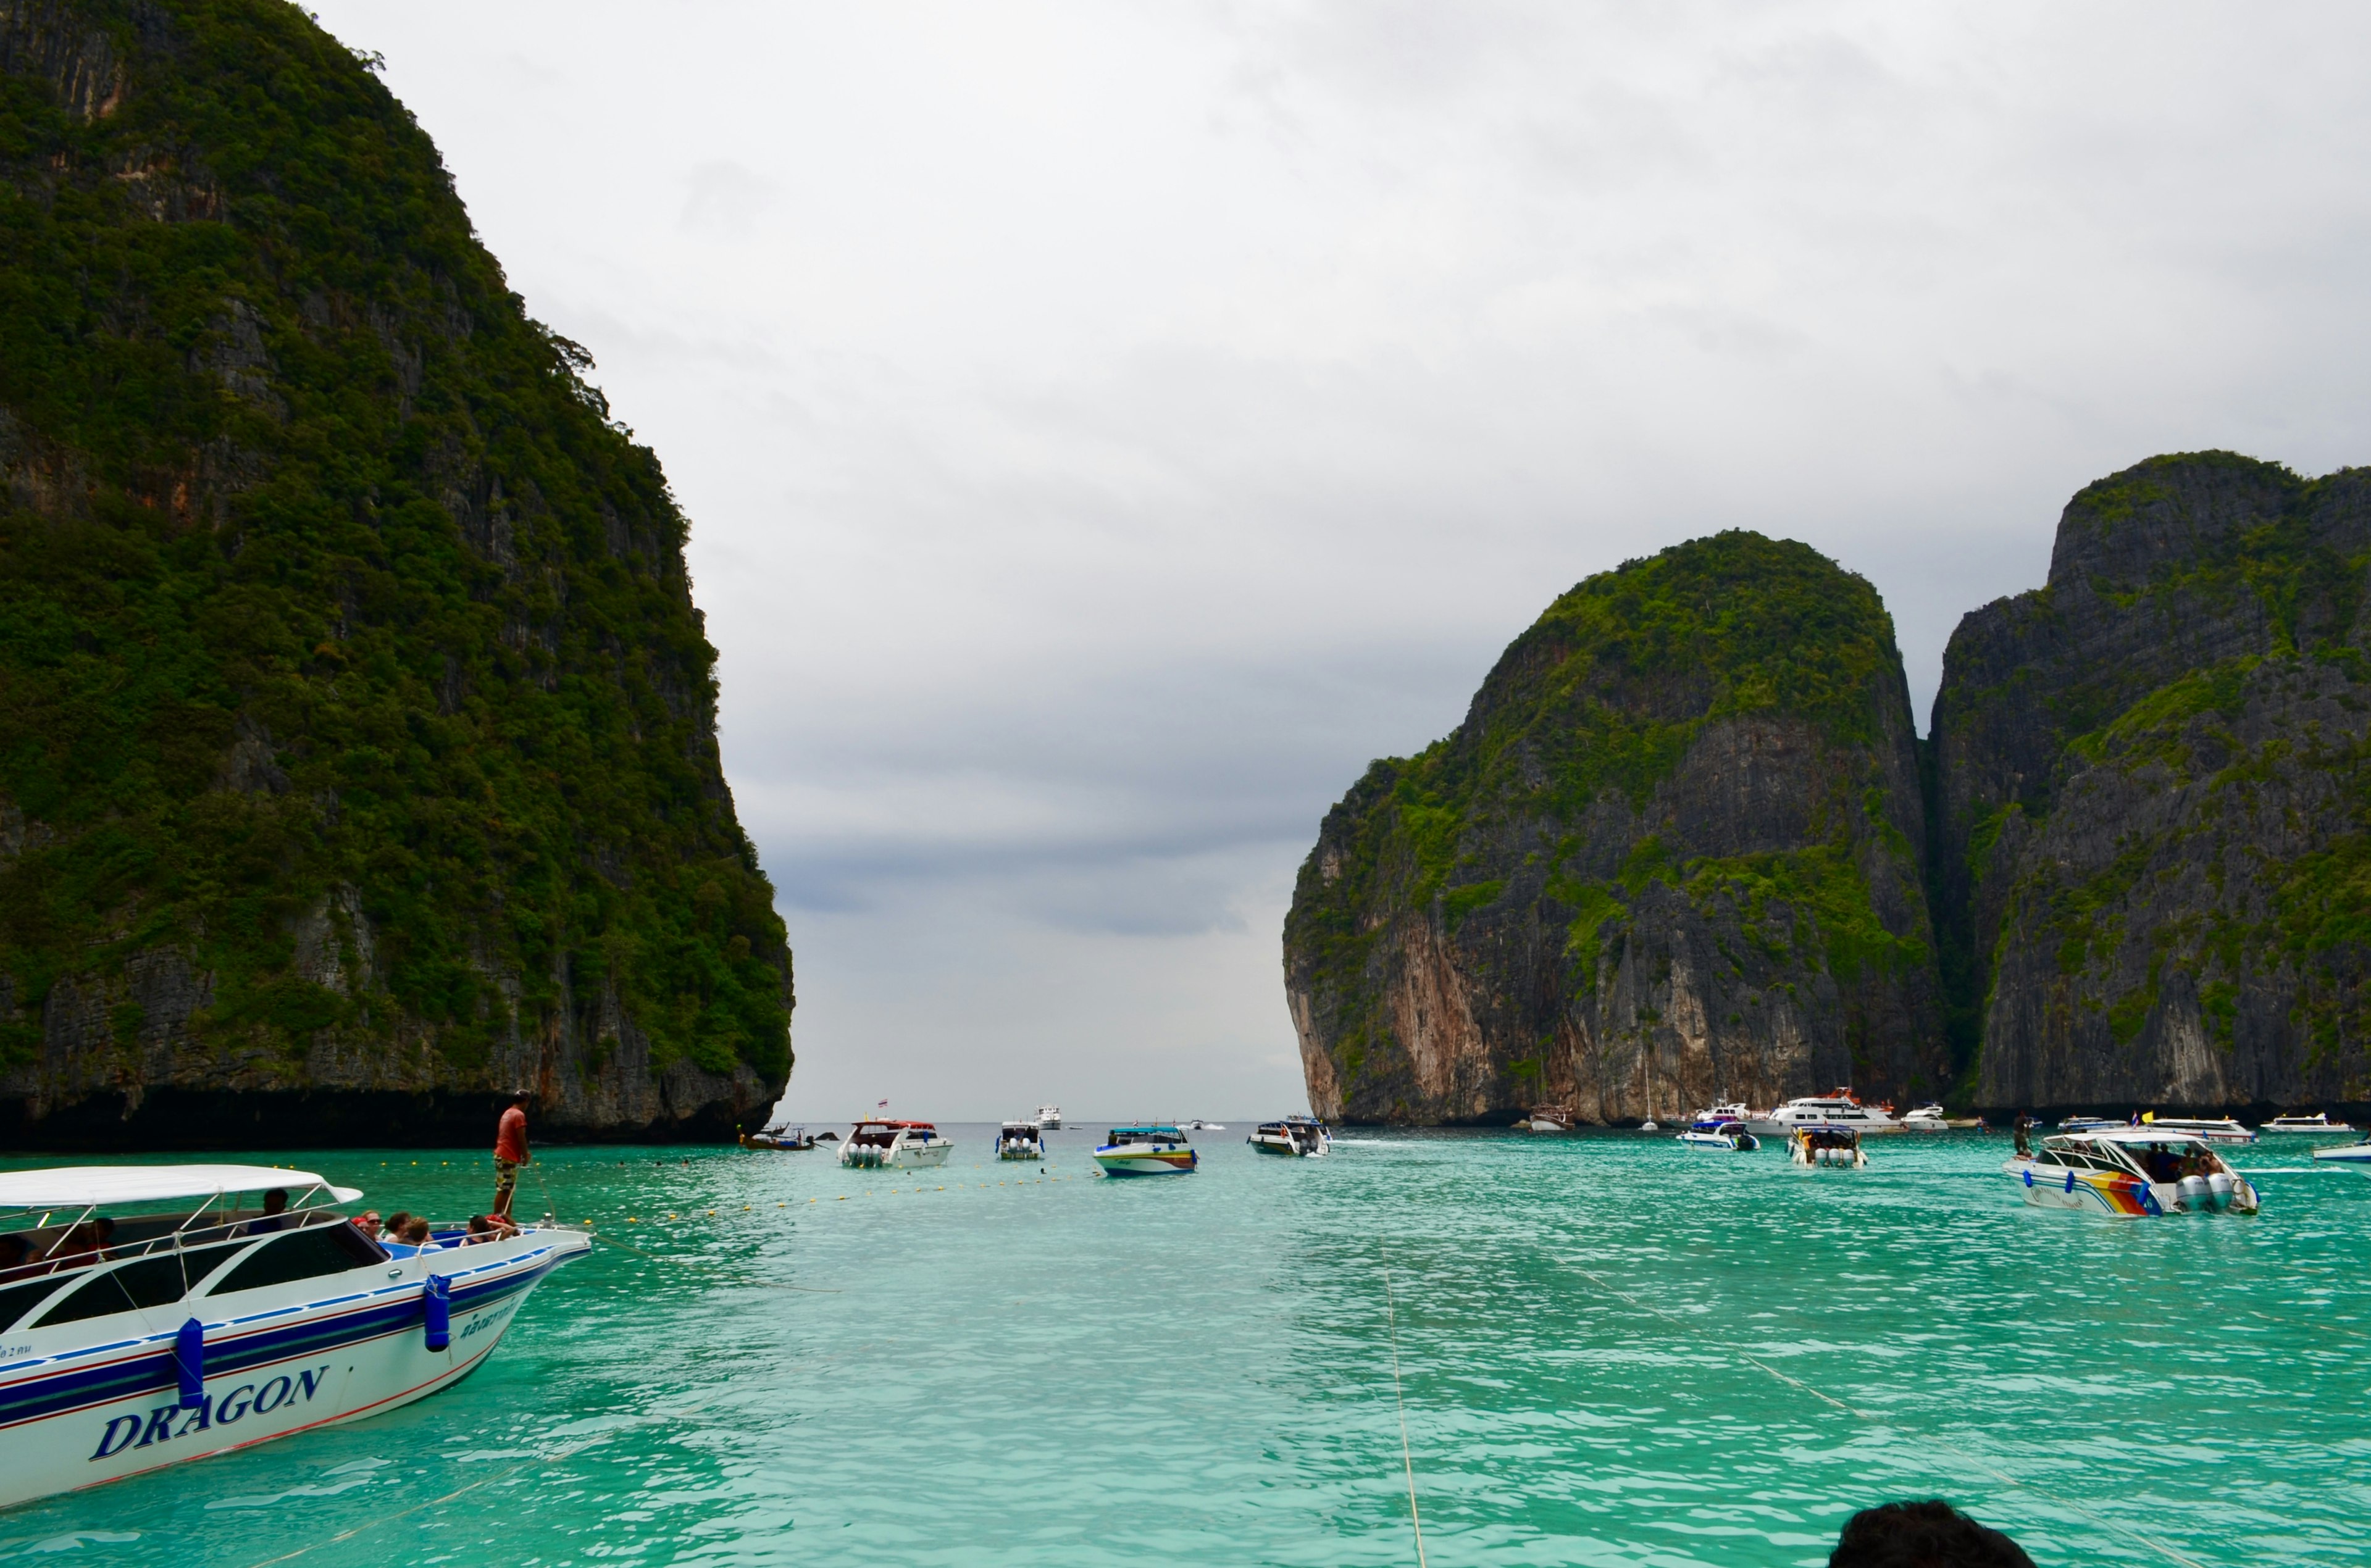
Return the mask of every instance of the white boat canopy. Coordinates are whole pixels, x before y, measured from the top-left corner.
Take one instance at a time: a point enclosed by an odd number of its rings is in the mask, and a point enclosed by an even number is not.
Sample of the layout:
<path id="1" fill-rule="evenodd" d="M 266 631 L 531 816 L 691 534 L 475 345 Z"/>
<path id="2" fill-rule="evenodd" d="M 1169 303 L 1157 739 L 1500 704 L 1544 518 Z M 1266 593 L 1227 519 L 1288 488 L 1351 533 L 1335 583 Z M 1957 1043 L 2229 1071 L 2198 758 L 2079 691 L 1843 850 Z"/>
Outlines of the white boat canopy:
<path id="1" fill-rule="evenodd" d="M 296 1194 L 319 1187 L 339 1203 L 351 1203 L 361 1197 L 361 1190 L 330 1186 L 316 1173 L 248 1165 L 182 1165 L 148 1167 L 115 1166 L 63 1167 L 0 1174 L 0 1209 L 62 1208 L 168 1200 L 214 1198 L 226 1193 L 284 1188 Z"/>

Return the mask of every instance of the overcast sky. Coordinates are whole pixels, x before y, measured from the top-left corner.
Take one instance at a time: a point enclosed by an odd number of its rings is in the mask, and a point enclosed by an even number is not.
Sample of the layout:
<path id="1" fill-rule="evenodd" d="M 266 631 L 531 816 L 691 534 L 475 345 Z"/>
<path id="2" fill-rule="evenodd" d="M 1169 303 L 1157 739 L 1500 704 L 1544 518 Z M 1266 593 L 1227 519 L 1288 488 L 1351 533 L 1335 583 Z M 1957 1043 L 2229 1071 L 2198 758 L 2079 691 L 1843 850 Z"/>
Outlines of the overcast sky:
<path id="1" fill-rule="evenodd" d="M 907 1114 L 989 1118 L 1056 1099 L 1080 1117 L 1271 1113 L 1304 1101 L 1280 978 L 1279 922 L 1319 819 L 1373 756 L 1411 753 L 1451 729 L 1499 649 L 1579 578 L 1684 538 L 1741 525 L 1808 541 L 1875 582 L 1893 614 L 1923 727 L 1950 628 L 1967 608 L 2041 582 L 2057 512 L 2079 485 L 2157 452 L 2226 446 L 2315 473 L 2371 458 L 2365 257 L 2371 254 L 2371 8 L 2337 5 L 1428 4 L 727 5 L 317 0 L 324 25 L 385 61 L 531 312 L 593 351 L 616 412 L 657 449 L 692 520 L 691 571 L 722 663 L 725 767 L 789 921 L 799 978 L 790 1111 L 819 1122 L 889 1099 Z"/>

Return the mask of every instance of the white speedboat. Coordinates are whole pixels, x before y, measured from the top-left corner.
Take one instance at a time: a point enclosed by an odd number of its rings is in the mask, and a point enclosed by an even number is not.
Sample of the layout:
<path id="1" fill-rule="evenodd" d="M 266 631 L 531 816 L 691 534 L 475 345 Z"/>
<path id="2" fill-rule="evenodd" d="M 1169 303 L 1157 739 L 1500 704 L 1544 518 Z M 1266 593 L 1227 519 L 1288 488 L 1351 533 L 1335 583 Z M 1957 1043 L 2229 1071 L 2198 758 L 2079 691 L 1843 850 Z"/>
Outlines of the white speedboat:
<path id="1" fill-rule="evenodd" d="M 838 1157 L 840 1165 L 858 1168 L 909 1169 L 944 1166 L 954 1147 L 953 1141 L 941 1136 L 931 1123 L 917 1121 L 870 1120 L 858 1122 L 842 1143 Z"/>
<path id="2" fill-rule="evenodd" d="M 1787 1136 L 1791 1162 L 1807 1167 L 1866 1168 L 1868 1162 L 1860 1144 L 1863 1130 L 1856 1126 L 1816 1124 L 1797 1124 Z"/>
<path id="3" fill-rule="evenodd" d="M 85 1487 L 392 1409 L 458 1381 L 489 1355 L 536 1286 L 563 1262 L 590 1250 L 588 1233 L 547 1223 L 468 1244 L 464 1227 L 439 1227 L 428 1247 L 388 1249 L 335 1209 L 362 1196 L 309 1173 L 260 1166 L 60 1167 L 0 1177 L 0 1506 Z"/>
<path id="4" fill-rule="evenodd" d="M 1145 1124 L 1112 1128 L 1105 1143 L 1096 1147 L 1094 1157 L 1105 1175 L 1114 1177 L 1190 1173 L 1198 1167 L 1198 1156 L 1183 1132 L 1173 1124 Z"/>
<path id="5" fill-rule="evenodd" d="M 2258 1130 L 2260 1134 L 2348 1134 L 2357 1131 L 2350 1124 L 2331 1122 L 2326 1113 L 2316 1113 L 2309 1116 L 2294 1114 L 2278 1116 L 2262 1124 Z"/>
<path id="6" fill-rule="evenodd" d="M 2261 1205 L 2256 1190 L 2201 1138 L 2158 1126 L 2116 1127 L 2049 1136 L 2032 1157 L 2015 1157 L 2001 1168 L 2020 1183 L 2028 1205 L 2131 1217 L 2159 1216 L 2181 1210 L 2256 1213 Z"/>
<path id="7" fill-rule="evenodd" d="M 1227 1131 L 1225 1124 L 1197 1118 L 1181 1124 L 1182 1130 L 1189 1131 Z"/>
<path id="8" fill-rule="evenodd" d="M 1866 1106 L 1846 1088 L 1839 1088 L 1827 1095 L 1796 1098 L 1764 1115 L 1747 1119 L 1748 1129 L 1758 1134 L 1786 1136 L 1803 1126 L 1847 1126 L 1865 1134 L 1900 1132 L 1903 1124 L 1881 1108 Z"/>
<path id="9" fill-rule="evenodd" d="M 1752 1118 L 1752 1113 L 1747 1105 L 1740 1101 L 1718 1103 L 1694 1114 L 1692 1123 L 1703 1123 L 1708 1121 L 1735 1121 L 1742 1123 Z"/>
<path id="10" fill-rule="evenodd" d="M 1760 1148 L 1759 1139 L 1746 1128 L 1742 1120 L 1737 1117 L 1708 1113 L 1699 1116 L 1691 1127 L 1676 1136 L 1676 1140 L 1688 1147 L 1723 1149 L 1729 1151 L 1749 1151 Z"/>
<path id="11" fill-rule="evenodd" d="M 2233 1119 L 2164 1118 L 2145 1113 L 2140 1130 L 2188 1135 L 2212 1145 L 2235 1146 L 2253 1145 L 2257 1140 L 2257 1133 Z"/>
<path id="12" fill-rule="evenodd" d="M 1570 1130 L 1578 1123 L 1577 1115 L 1567 1107 L 1560 1105 L 1548 1105 L 1532 1108 L 1515 1124 L 1516 1129 L 1538 1132 L 1563 1132 Z"/>
<path id="13" fill-rule="evenodd" d="M 1000 1160 L 1040 1160 L 1044 1155 L 1042 1134 L 1035 1120 L 1024 1120 L 1003 1123 L 996 1139 L 995 1153 Z"/>
<path id="14" fill-rule="evenodd" d="M 1061 1113 L 1058 1105 L 1046 1104 L 1039 1107 L 1036 1113 L 1036 1124 L 1041 1131 L 1059 1130 L 1062 1125 Z"/>
<path id="15" fill-rule="evenodd" d="M 1912 1108 L 1902 1119 L 1903 1130 L 1917 1132 L 1940 1132 L 1948 1130 L 1949 1124 L 1943 1106 L 1937 1102 L 1930 1102 Z"/>
<path id="16" fill-rule="evenodd" d="M 1324 1157 L 1331 1152 L 1332 1143 L 1329 1133 L 1322 1122 L 1310 1115 L 1293 1114 L 1275 1122 L 1261 1124 L 1246 1141 L 1259 1153 L 1302 1158 Z"/>
<path id="17" fill-rule="evenodd" d="M 2316 1162 L 2352 1167 L 2371 1177 L 2371 1135 L 2367 1135 L 2354 1144 L 2314 1149 L 2311 1156 Z"/>

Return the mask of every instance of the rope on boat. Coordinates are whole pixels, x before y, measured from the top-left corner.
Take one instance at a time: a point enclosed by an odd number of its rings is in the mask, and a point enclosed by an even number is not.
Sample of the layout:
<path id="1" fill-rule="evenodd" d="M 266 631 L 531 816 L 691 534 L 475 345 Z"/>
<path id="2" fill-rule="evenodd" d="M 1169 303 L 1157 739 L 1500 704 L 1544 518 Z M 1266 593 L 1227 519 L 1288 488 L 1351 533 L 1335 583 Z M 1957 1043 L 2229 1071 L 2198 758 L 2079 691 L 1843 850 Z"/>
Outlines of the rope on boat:
<path id="1" fill-rule="evenodd" d="M 2208 1564 L 2139 1528 L 2104 1516 L 2085 1505 L 2042 1490 L 2003 1470 L 1983 1458 L 1941 1439 L 1928 1438 L 1929 1442 L 2010 1489 L 2031 1493 L 2081 1516 L 2111 1535 L 2121 1535 L 2183 1568 L 2209 1568 Z M 1829 1394 L 1732 1345 L 1721 1343 L 1716 1347 L 1744 1361 L 1774 1378 L 1835 1408 L 1866 1421 L 1881 1424 L 1885 1418 Z M 1611 1283 L 1594 1272 L 1567 1260 L 1565 1264 L 1608 1293 L 1681 1328 L 1701 1343 L 1712 1343 L 1687 1320 Z"/>
<path id="2" fill-rule="evenodd" d="M 1426 1568 L 1426 1561 L 1413 1468 L 1396 1335 L 1394 1296 L 1387 1250 L 1379 1240 L 1378 1249 L 1382 1258 L 1386 1291 L 1387 1316 L 1395 1397 L 1403 1447 L 1403 1455 L 1418 1566 Z"/>

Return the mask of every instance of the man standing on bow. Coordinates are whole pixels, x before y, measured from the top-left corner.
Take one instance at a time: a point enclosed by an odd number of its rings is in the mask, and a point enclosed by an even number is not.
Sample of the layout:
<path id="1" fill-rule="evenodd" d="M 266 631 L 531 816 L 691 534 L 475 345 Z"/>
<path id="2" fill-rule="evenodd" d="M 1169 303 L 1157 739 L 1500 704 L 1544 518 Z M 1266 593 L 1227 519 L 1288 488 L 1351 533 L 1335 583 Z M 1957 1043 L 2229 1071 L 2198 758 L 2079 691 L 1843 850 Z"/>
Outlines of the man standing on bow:
<path id="1" fill-rule="evenodd" d="M 509 1221 L 519 1166 L 530 1160 L 526 1141 L 526 1120 L 525 1107 L 531 1096 L 522 1091 L 513 1095 L 499 1120 L 494 1159 L 497 1180 L 492 1212 L 505 1221 Z"/>

